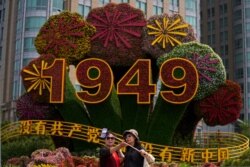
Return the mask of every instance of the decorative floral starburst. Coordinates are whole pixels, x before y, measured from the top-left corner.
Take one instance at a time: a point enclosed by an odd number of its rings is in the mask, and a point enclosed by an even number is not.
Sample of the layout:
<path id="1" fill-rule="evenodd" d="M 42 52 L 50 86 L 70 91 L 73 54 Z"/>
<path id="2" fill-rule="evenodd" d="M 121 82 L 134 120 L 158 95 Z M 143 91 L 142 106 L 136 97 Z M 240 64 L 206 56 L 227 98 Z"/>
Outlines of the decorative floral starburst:
<path id="1" fill-rule="evenodd" d="M 196 64 L 196 68 L 198 69 L 199 74 L 199 78 L 200 80 L 204 80 L 204 79 L 210 82 L 212 81 L 212 78 L 205 73 L 216 73 L 216 70 L 215 65 L 219 63 L 219 60 L 217 59 L 211 59 L 211 54 L 207 54 L 204 56 L 200 56 L 199 54 L 195 53 L 193 53 L 193 58 L 189 59 L 195 64 Z"/>
<path id="2" fill-rule="evenodd" d="M 175 47 L 183 43 L 193 41 L 196 39 L 194 35 L 192 26 L 185 22 L 182 17 L 178 14 L 175 14 L 171 16 L 165 13 L 161 15 L 157 15 L 150 17 L 145 28 L 143 39 L 143 50 L 153 57 L 155 59 L 164 54 L 169 52 Z"/>
<path id="3" fill-rule="evenodd" d="M 133 14 L 127 16 L 126 18 L 121 16 L 123 13 L 116 10 L 112 13 L 109 11 L 105 10 L 104 13 L 105 13 L 104 18 L 95 14 L 92 14 L 92 17 L 96 19 L 96 22 L 92 22 L 92 23 L 96 28 L 97 26 L 97 32 L 91 39 L 93 40 L 97 38 L 101 40 L 103 40 L 104 46 L 104 47 L 108 47 L 109 42 L 115 42 L 116 47 L 121 47 L 122 43 L 126 48 L 130 48 L 132 47 L 128 39 L 125 34 L 128 34 L 135 37 L 140 37 L 141 33 L 135 30 L 129 28 L 132 27 L 142 27 L 146 25 L 145 21 L 140 20 L 136 20 L 138 16 L 139 15 L 131 13 Z"/>
<path id="4" fill-rule="evenodd" d="M 175 46 L 175 43 L 179 45 L 182 43 L 182 42 L 175 38 L 176 35 L 183 36 L 187 36 L 187 33 L 185 32 L 175 31 L 177 30 L 185 28 L 187 28 L 190 26 L 187 24 L 178 24 L 181 23 L 181 19 L 179 18 L 178 18 L 171 24 L 169 24 L 169 20 L 167 17 L 163 17 L 162 21 L 162 25 L 158 20 L 154 20 L 156 26 L 148 24 L 147 27 L 153 31 L 147 33 L 150 35 L 153 35 L 157 38 L 150 44 L 154 45 L 157 43 L 162 43 L 162 47 L 165 48 L 166 48 L 166 44 L 171 44 L 171 46 Z"/>
<path id="5" fill-rule="evenodd" d="M 50 87 L 51 83 L 50 79 L 43 78 L 41 75 L 43 70 L 48 67 L 53 63 L 55 58 L 53 55 L 48 54 L 46 55 L 42 55 L 39 57 L 30 62 L 27 66 L 22 69 L 21 74 L 23 81 L 24 86 L 27 91 L 33 98 L 33 100 L 40 102 L 49 102 L 51 89 Z"/>
<path id="6" fill-rule="evenodd" d="M 35 40 L 35 45 L 37 49 L 39 54 L 52 54 L 58 57 L 63 57 L 67 59 L 68 64 L 72 64 L 76 61 L 81 60 L 84 56 L 90 49 L 90 36 L 94 34 L 95 28 L 83 20 L 82 16 L 76 13 L 71 13 L 66 11 L 57 15 L 51 16 L 41 29 Z"/>
<path id="7" fill-rule="evenodd" d="M 238 117 L 239 119 L 240 112 L 242 108 L 242 105 L 241 90 L 240 86 L 232 81 L 227 80 L 225 85 L 223 85 L 215 92 L 210 96 L 206 97 L 206 98 L 201 100 L 199 105 L 200 109 L 203 114 L 204 121 L 209 125 L 211 126 L 220 125 L 226 125 L 226 124 L 234 122 Z"/>
<path id="8" fill-rule="evenodd" d="M 142 38 L 142 32 L 143 28 L 146 24 L 146 20 L 142 11 L 133 7 L 126 3 L 118 4 L 109 3 L 105 6 L 91 10 L 86 20 L 96 27 L 96 33 L 91 39 L 91 45 L 92 45 L 90 54 L 87 55 L 90 57 L 95 57 L 100 58 L 108 62 L 112 66 L 122 65 L 125 66 L 132 65 L 137 59 L 142 58 L 142 52 L 141 48 Z"/>
<path id="9" fill-rule="evenodd" d="M 44 61 L 42 59 L 41 66 L 41 67 L 38 71 L 38 67 L 34 64 L 32 64 L 33 69 L 32 70 L 24 69 L 23 72 L 28 74 L 31 76 L 29 77 L 24 78 L 24 81 L 30 81 L 32 83 L 27 90 L 27 92 L 29 92 L 33 89 L 34 90 L 39 89 L 39 95 L 42 95 L 42 91 L 43 89 L 47 89 L 47 90 L 51 91 L 50 88 L 50 81 L 48 79 L 44 78 L 42 78 L 41 73 L 42 75 L 42 71 L 48 67 L 48 64 Z"/>

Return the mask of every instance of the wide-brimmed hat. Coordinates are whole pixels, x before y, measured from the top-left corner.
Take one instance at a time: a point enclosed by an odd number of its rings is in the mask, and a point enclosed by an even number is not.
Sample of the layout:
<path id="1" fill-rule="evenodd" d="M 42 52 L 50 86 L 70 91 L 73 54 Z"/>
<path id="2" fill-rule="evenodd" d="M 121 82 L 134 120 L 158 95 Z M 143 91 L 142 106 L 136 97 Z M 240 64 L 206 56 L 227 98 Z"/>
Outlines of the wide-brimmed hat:
<path id="1" fill-rule="evenodd" d="M 125 130 L 123 133 L 123 137 L 125 138 L 128 133 L 129 135 L 129 133 L 133 135 L 135 138 L 139 140 L 138 132 L 134 129 L 128 129 L 130 130 Z"/>

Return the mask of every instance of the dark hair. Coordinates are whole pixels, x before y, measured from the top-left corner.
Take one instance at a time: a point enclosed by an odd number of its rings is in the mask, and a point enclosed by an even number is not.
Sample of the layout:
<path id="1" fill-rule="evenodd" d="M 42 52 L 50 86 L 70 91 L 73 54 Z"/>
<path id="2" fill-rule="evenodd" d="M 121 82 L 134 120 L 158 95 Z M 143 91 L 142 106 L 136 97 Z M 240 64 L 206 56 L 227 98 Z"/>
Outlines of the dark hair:
<path id="1" fill-rule="evenodd" d="M 110 134 L 114 136 L 116 136 L 110 132 L 107 132 L 105 136 L 105 140 Z"/>
<path id="2" fill-rule="evenodd" d="M 140 141 L 138 140 L 140 139 L 135 138 L 135 140 L 134 147 L 140 150 L 141 148 L 142 150 L 142 146 Z M 134 149 L 129 146 L 126 146 L 126 151 L 131 150 L 129 149 Z"/>

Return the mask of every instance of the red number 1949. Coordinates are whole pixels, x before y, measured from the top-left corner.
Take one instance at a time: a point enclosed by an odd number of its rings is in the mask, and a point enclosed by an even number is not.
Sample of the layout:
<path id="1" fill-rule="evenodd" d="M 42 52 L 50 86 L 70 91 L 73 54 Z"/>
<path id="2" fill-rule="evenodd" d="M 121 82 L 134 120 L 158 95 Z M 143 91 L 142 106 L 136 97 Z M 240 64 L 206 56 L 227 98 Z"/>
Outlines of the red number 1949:
<path id="1" fill-rule="evenodd" d="M 192 62 L 186 59 L 180 58 L 174 58 L 166 61 L 161 65 L 160 70 L 160 79 L 163 85 L 168 88 L 166 91 L 161 91 L 160 94 L 163 99 L 171 103 L 180 104 L 185 103 L 193 99 L 197 91 L 199 82 L 198 73 L 196 68 Z M 83 89 L 82 91 L 76 93 L 78 98 L 82 101 L 86 103 L 99 103 L 103 101 L 110 95 L 113 85 L 113 73 L 109 65 L 104 61 L 100 59 L 95 58 L 92 58 L 81 61 L 76 68 L 76 73 L 77 79 Z M 148 104 L 151 102 L 151 98 L 156 92 L 156 84 L 151 83 L 152 74 L 151 69 L 151 61 L 147 59 L 138 59 L 134 64 L 127 72 L 119 81 L 116 86 L 118 95 L 125 95 L 129 94 L 137 96 L 137 104 Z M 53 84 L 56 83 L 63 83 L 64 75 L 57 74 L 57 77 L 50 76 L 49 73 L 44 73 L 44 77 L 50 77 L 53 82 L 51 82 L 51 88 L 52 92 L 49 93 L 53 94 L 54 89 Z M 56 98 L 62 99 L 64 95 L 63 89 L 64 85 L 59 84 L 63 87 L 59 88 L 56 88 L 58 93 L 58 90 L 62 90 Z M 62 63 L 61 66 L 64 67 L 65 65 L 65 61 L 57 61 L 56 65 L 58 66 L 58 63 Z M 176 76 L 175 70 L 179 70 L 182 75 Z M 54 96 L 50 96 L 50 102 L 55 101 Z M 181 92 L 175 93 L 175 89 L 183 90 Z M 53 71 L 53 65 L 49 68 Z"/>

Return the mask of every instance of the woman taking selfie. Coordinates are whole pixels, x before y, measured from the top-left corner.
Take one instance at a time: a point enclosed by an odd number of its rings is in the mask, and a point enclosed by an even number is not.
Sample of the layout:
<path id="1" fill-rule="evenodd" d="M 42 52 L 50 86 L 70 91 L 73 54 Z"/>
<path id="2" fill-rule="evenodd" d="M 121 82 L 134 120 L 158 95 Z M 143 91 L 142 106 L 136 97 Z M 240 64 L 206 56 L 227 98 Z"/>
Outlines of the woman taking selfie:
<path id="1" fill-rule="evenodd" d="M 147 153 L 141 145 L 140 141 L 139 140 L 138 132 L 134 129 L 132 129 L 124 131 L 123 136 L 126 143 L 127 144 L 125 154 L 124 163 L 124 167 L 144 167 L 149 166 L 149 164 L 153 163 L 155 159 L 151 154 Z M 122 145 L 124 145 L 123 143 Z"/>

